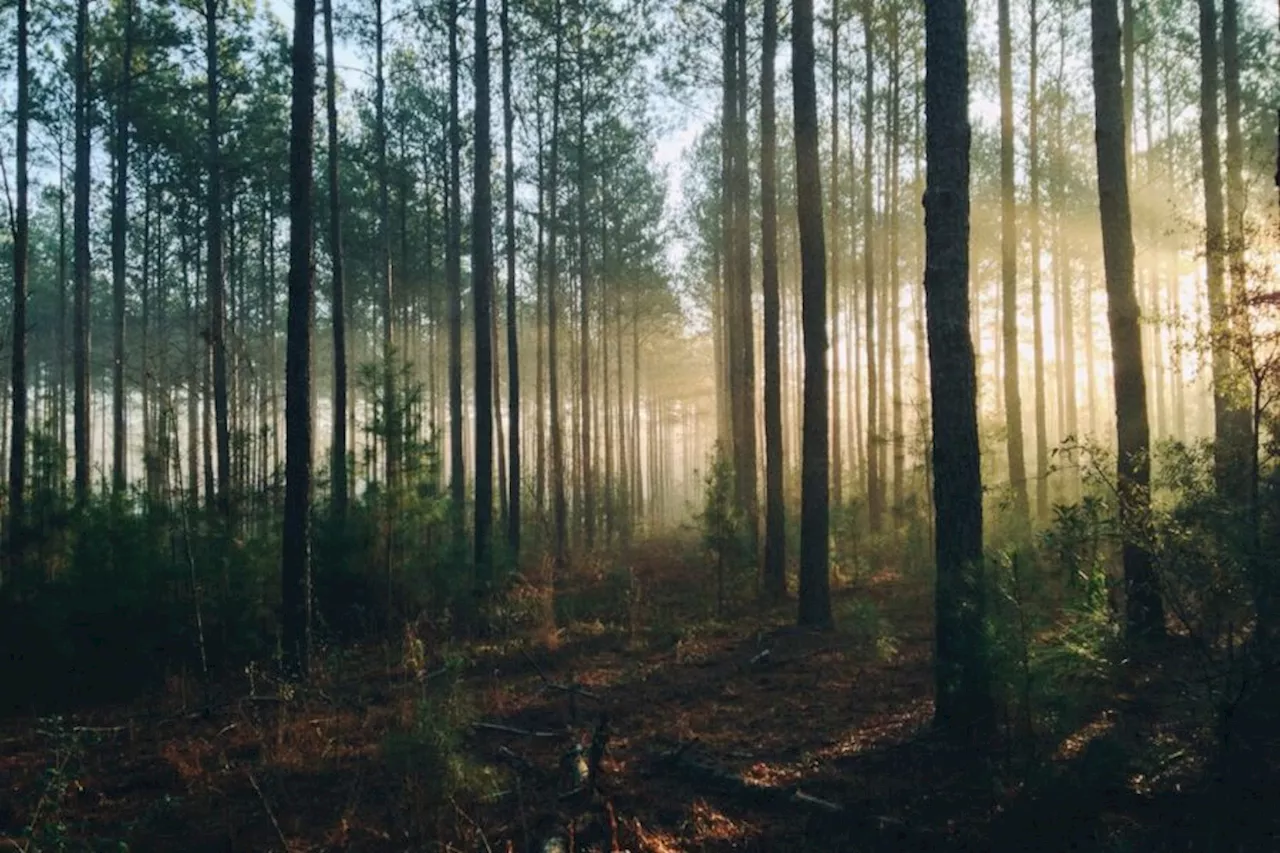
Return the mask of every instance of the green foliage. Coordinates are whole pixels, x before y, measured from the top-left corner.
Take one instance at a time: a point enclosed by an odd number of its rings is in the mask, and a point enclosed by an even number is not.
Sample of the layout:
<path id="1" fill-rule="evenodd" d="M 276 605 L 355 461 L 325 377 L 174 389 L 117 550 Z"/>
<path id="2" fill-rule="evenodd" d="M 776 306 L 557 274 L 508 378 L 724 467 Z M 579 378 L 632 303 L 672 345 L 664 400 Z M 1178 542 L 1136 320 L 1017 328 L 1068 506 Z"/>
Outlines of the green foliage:
<path id="1" fill-rule="evenodd" d="M 892 627 L 875 602 L 862 597 L 852 596 L 838 599 L 835 607 L 834 620 L 841 634 L 849 638 L 857 649 L 871 653 L 881 661 L 890 661 L 897 655 L 898 643 L 892 632 Z"/>
<path id="2" fill-rule="evenodd" d="M 433 687 L 433 692 L 418 702 L 411 724 L 406 729 L 389 735 L 383 743 L 382 754 L 388 768 L 403 784 L 408 801 L 419 817 L 456 799 L 475 799 L 496 794 L 502 779 L 494 769 L 477 761 L 467 750 L 464 737 L 475 718 L 475 711 L 467 702 L 457 679 L 457 666 L 444 676 L 449 681 L 444 687 Z"/>
<path id="3" fill-rule="evenodd" d="M 1089 512 L 1059 506 L 1053 524 L 1041 536 L 1040 551 L 1027 547 L 995 552 L 987 560 L 987 642 L 998 706 L 1005 708 L 1005 723 L 1032 750 L 1038 737 L 1058 738 L 1084 722 L 1093 711 L 1093 704 L 1110 684 L 1121 649 L 1120 628 L 1108 603 L 1104 570 L 1101 563 L 1078 559 L 1083 543 L 1101 536 L 1102 531 L 1088 522 Z M 1063 584 L 1063 575 L 1083 580 Z"/>
<path id="4" fill-rule="evenodd" d="M 423 609 L 440 616 L 457 607 L 462 596 L 471 594 L 471 580 L 464 561 L 455 560 L 450 550 L 449 502 L 441 483 L 439 444 L 436 431 L 426 425 L 423 388 L 407 364 L 396 368 L 393 386 L 394 399 L 389 406 L 385 396 L 388 362 L 382 361 L 361 367 L 358 380 L 365 397 L 374 401 L 374 417 L 364 425 L 366 436 L 363 464 L 367 487 L 349 503 L 346 519 L 336 518 L 327 502 L 317 507 L 315 583 L 323 629 L 340 639 L 354 639 L 378 630 L 391 630 L 404 618 L 416 617 Z M 391 489 L 383 478 L 378 456 L 392 443 L 400 448 L 399 481 Z"/>
<path id="5" fill-rule="evenodd" d="M 736 502 L 733 468 L 727 451 L 717 441 L 712 450 L 704 483 L 704 506 L 698 517 L 702 532 L 702 544 L 712 556 L 715 567 L 716 602 L 718 611 L 723 613 L 731 598 L 736 597 L 753 582 L 755 569 L 751 559 L 754 552 L 746 519 Z"/>

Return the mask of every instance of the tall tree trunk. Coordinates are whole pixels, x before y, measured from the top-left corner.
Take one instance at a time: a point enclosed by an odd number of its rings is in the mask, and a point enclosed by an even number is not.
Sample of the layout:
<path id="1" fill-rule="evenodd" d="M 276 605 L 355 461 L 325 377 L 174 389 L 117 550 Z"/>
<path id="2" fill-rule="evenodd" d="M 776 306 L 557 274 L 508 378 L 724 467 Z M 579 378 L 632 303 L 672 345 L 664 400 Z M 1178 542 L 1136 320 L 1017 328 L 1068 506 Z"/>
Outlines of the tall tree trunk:
<path id="1" fill-rule="evenodd" d="M 781 404 L 780 310 L 777 223 L 775 66 L 778 32 L 777 0 L 764 0 L 761 70 L 760 132 L 761 226 L 762 240 L 761 244 L 763 307 L 764 410 L 766 480 L 766 501 L 762 588 L 766 598 L 780 601 L 786 594 L 785 509 L 783 495 L 784 464 Z"/>
<path id="2" fill-rule="evenodd" d="M 475 98 L 475 143 L 472 224 L 472 295 L 474 311 L 474 345 L 475 463 L 474 548 L 476 590 L 484 593 L 492 581 L 492 549 L 493 485 L 494 355 L 492 349 L 492 222 L 489 63 L 487 0 L 475 0 L 474 84 Z"/>
<path id="3" fill-rule="evenodd" d="M 292 53 L 292 96 L 290 150 L 290 260 L 288 294 L 286 381 L 286 469 L 282 548 L 282 648 L 285 671 L 303 679 L 309 673 L 311 626 L 310 533 L 311 475 L 313 439 L 311 357 L 313 331 L 314 285 L 312 258 L 313 181 L 312 176 L 315 79 L 314 32 L 315 0 L 294 0 L 295 29 Z"/>
<path id="4" fill-rule="evenodd" d="M 112 296 L 113 312 L 113 381 L 112 420 L 113 428 L 112 487 L 115 494 L 123 494 L 127 483 L 126 460 L 127 437 L 125 377 L 125 331 L 128 178 L 130 160 L 129 135 L 133 54 L 133 0 L 123 0 L 119 12 L 122 17 L 122 50 L 121 73 L 115 112 L 114 178 L 111 231 Z"/>
<path id="5" fill-rule="evenodd" d="M 90 76 L 88 50 L 88 0 L 78 0 L 75 43 L 75 176 L 73 221 L 74 237 L 74 288 L 73 331 L 75 495 L 77 504 L 82 506 L 88 501 L 90 484 L 90 395 L 89 358 L 90 336 L 90 240 L 89 228 L 90 186 Z"/>
<path id="6" fill-rule="evenodd" d="M 1226 210 L 1225 251 L 1231 283 L 1226 333 L 1233 336 L 1247 336 L 1248 313 L 1247 308 L 1248 271 L 1245 258 L 1246 243 L 1245 218 L 1247 199 L 1243 176 L 1244 148 L 1241 125 L 1242 96 L 1239 45 L 1239 0 L 1222 0 L 1222 39 L 1223 87 L 1225 122 Z M 1233 401 L 1231 416 L 1233 441 L 1238 449 L 1241 474 L 1247 474 L 1252 464 L 1247 451 L 1253 444 L 1249 407 L 1238 401 Z M 1232 370 L 1238 373 L 1245 369 L 1242 363 L 1231 364 Z M 1246 478 L 1244 494 L 1251 494 L 1253 486 Z"/>
<path id="7" fill-rule="evenodd" d="M 540 524 L 545 520 L 546 500 L 546 450 L 547 406 L 544 393 L 545 366 L 544 337 L 546 320 L 545 301 L 546 272 L 545 268 L 546 202 L 547 196 L 542 106 L 538 102 L 536 124 L 537 156 L 537 207 L 535 276 L 536 280 L 535 309 L 536 352 L 535 369 L 536 432 L 535 473 L 535 501 Z"/>
<path id="8" fill-rule="evenodd" d="M 1010 0 L 998 0 L 999 36 L 999 81 L 1001 112 L 1001 138 L 1000 157 L 1001 191 L 1002 346 L 1003 354 L 1006 429 L 1010 486 L 1013 491 L 1014 522 L 1021 528 L 1028 522 L 1029 515 L 1019 376 L 1017 292 L 1017 262 L 1018 240 L 1016 229 L 1011 39 Z"/>
<path id="9" fill-rule="evenodd" d="M 515 189 L 513 153 L 512 55 L 513 49 L 509 17 L 510 0 L 502 0 L 500 23 L 502 39 L 502 81 L 504 152 L 504 223 L 505 235 L 508 384 L 509 453 L 507 545 L 513 565 L 519 566 L 521 522 L 521 445 L 516 276 Z"/>
<path id="10" fill-rule="evenodd" d="M 448 0 L 449 77 L 449 164 L 446 263 L 446 272 L 448 291 L 449 357 L 450 481 L 452 544 L 455 559 L 462 559 L 464 554 L 465 518 L 465 494 L 464 432 L 462 388 L 462 324 L 460 151 L 459 80 L 460 66 L 457 0 Z"/>
<path id="11" fill-rule="evenodd" d="M 208 263 L 209 339 L 212 350 L 212 375 L 217 473 L 216 501 L 219 510 L 225 517 L 230 515 L 231 463 L 227 353 L 225 337 L 226 311 L 226 285 L 223 266 L 223 202 L 219 115 L 220 85 L 218 19 L 219 0 L 205 0 L 206 72 L 206 131 L 207 183 L 206 218 Z"/>
<path id="12" fill-rule="evenodd" d="M 734 11 L 736 40 L 737 84 L 732 144 L 734 151 L 734 188 L 736 195 L 734 210 L 734 256 L 735 282 L 740 291 L 736 302 L 737 348 L 734 357 L 740 368 L 739 381 L 733 385 L 738 395 L 735 482 L 738 488 L 740 506 L 745 515 L 747 542 L 751 561 L 755 562 L 759 547 L 758 462 L 755 351 L 752 303 L 752 256 L 751 252 L 750 167 L 748 147 L 748 90 L 747 0 L 737 0 Z"/>
<path id="13" fill-rule="evenodd" d="M 389 178 L 387 158 L 387 124 L 385 106 L 384 41 L 384 0 L 375 0 L 375 140 L 378 180 L 378 222 L 379 244 L 378 275 L 380 291 L 382 330 L 382 353 L 384 425 L 386 430 L 384 462 L 386 485 L 391 492 L 398 486 L 401 461 L 402 413 L 401 404 L 396 395 L 393 330 L 394 304 L 392 257 L 392 240 L 389 209 Z"/>
<path id="14" fill-rule="evenodd" d="M 565 462 L 563 454 L 562 416 L 559 389 L 558 315 L 559 261 L 557 242 L 559 229 L 558 216 L 558 198 L 560 119 L 563 55 L 563 0 L 555 0 L 555 40 L 552 97 L 552 118 L 548 190 L 547 306 L 548 318 L 548 376 L 550 419 L 550 447 L 553 529 L 553 561 L 558 574 L 565 569 L 568 561 L 567 512 L 565 488 Z"/>
<path id="15" fill-rule="evenodd" d="M 1218 39 L 1215 0 L 1199 0 L 1200 45 L 1201 49 L 1200 112 L 1201 155 L 1206 227 L 1206 277 L 1210 326 L 1215 442 L 1215 480 L 1222 495 L 1239 494 L 1244 461 L 1239 452 L 1241 445 L 1234 430 L 1236 406 L 1230 396 L 1231 360 L 1228 338 L 1230 322 L 1224 286 L 1224 267 L 1227 244 L 1225 231 L 1219 134 Z"/>
<path id="16" fill-rule="evenodd" d="M 325 69 L 329 237 L 331 261 L 331 318 L 333 337 L 333 414 L 331 448 L 331 481 L 334 516 L 340 521 L 346 518 L 349 490 L 349 477 L 347 471 L 347 445 L 348 379 L 346 333 L 346 309 L 340 187 L 340 146 L 338 129 L 336 75 L 332 0 L 323 0 L 323 18 L 326 59 Z"/>
<path id="17" fill-rule="evenodd" d="M 888 221 L 888 251 L 889 347 L 892 353 L 891 418 L 893 486 L 891 522 L 896 529 L 902 520 L 905 474 L 905 438 L 903 430 L 903 381 L 901 331 L 901 274 L 902 264 L 899 208 L 901 139 L 900 130 L 901 44 L 900 31 L 901 21 L 895 16 L 889 23 L 889 138 L 887 143 L 890 167 L 886 172 Z"/>
<path id="18" fill-rule="evenodd" d="M 17 21 L 16 206 L 12 233 L 13 245 L 13 277 L 11 392 L 12 401 L 8 481 L 9 512 L 7 546 L 15 570 L 22 551 L 25 512 L 27 424 L 27 324 L 29 213 L 28 171 L 30 104 L 29 36 L 29 0 L 18 0 Z"/>
<path id="19" fill-rule="evenodd" d="M 950 733 L 982 738 L 994 729 L 989 670 L 984 649 L 982 501 L 973 346 L 969 331 L 969 194 L 968 45 L 965 0 L 936 0 L 925 5 L 926 57 L 926 189 L 924 199 L 926 238 L 925 284 L 932 409 L 937 582 L 936 589 L 935 726 Z"/>
<path id="20" fill-rule="evenodd" d="M 1047 429 L 1043 315 L 1041 277 L 1042 264 L 1041 201 L 1039 118 L 1039 62 L 1038 39 L 1040 25 L 1037 0 L 1029 0 L 1029 91 L 1028 176 L 1030 187 L 1030 254 L 1033 325 L 1035 418 L 1037 465 L 1036 472 L 1036 520 L 1042 523 L 1047 520 L 1049 511 L 1048 480 L 1049 459 Z"/>
<path id="21" fill-rule="evenodd" d="M 842 231 L 839 196 L 840 179 L 839 116 L 839 54 L 840 18 L 838 5 L 833 4 L 831 12 L 831 177 L 829 189 L 829 229 L 831 238 L 829 267 L 830 313 L 830 346 L 832 354 L 840 351 L 839 339 L 841 243 Z M 841 428 L 840 373 L 837 362 L 830 371 L 831 449 L 831 500 L 838 507 L 843 504 L 843 468 Z"/>
<path id="22" fill-rule="evenodd" d="M 589 551 L 593 546 L 596 523 L 595 486 L 593 456 L 589 318 L 590 276 L 588 257 L 588 196 L 586 102 L 587 77 L 582 32 L 587 22 L 579 19 L 577 27 L 576 61 L 578 74 L 577 109 L 577 276 L 579 305 L 578 316 L 579 416 L 576 420 L 579 440 L 579 467 L 581 486 L 582 521 L 585 544 Z"/>
<path id="23" fill-rule="evenodd" d="M 1160 637 L 1164 632 L 1163 612 L 1150 554 L 1136 537 L 1136 527 L 1145 524 L 1149 508 L 1150 463 L 1146 392 L 1141 348 L 1140 315 L 1135 292 L 1132 230 L 1125 153 L 1124 112 L 1120 67 L 1120 29 L 1115 0 L 1091 0 L 1093 78 L 1094 82 L 1099 197 L 1108 301 L 1108 319 L 1112 343 L 1117 439 L 1117 487 L 1120 499 L 1120 521 L 1124 537 L 1123 554 L 1126 597 L 1126 629 L 1131 639 Z"/>
<path id="24" fill-rule="evenodd" d="M 874 534 L 881 531 L 884 499 L 879 461 L 881 436 L 878 430 L 878 388 L 876 360 L 875 298 L 876 294 L 873 229 L 875 214 L 873 205 L 874 97 L 874 62 L 871 0 L 863 0 L 861 10 L 864 38 L 865 65 L 863 167 L 863 250 L 865 298 L 864 313 L 867 371 L 866 454 L 869 530 Z"/>
<path id="25" fill-rule="evenodd" d="M 797 208 L 802 264 L 802 321 L 805 351 L 803 436 L 801 483 L 801 544 L 798 624 L 829 627 L 832 621 L 829 586 L 828 417 L 826 298 L 826 258 L 820 178 L 813 13 L 812 0 L 794 0 L 791 50 L 796 150 Z"/>

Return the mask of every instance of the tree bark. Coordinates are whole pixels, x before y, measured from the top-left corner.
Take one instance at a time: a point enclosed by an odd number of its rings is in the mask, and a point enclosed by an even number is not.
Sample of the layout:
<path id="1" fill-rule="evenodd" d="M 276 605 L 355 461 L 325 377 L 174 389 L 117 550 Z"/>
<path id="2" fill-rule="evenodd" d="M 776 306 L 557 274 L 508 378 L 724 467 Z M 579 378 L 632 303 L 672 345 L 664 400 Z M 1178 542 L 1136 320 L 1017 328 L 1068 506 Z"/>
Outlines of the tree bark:
<path id="1" fill-rule="evenodd" d="M 861 11 L 864 36 L 865 74 L 864 106 L 863 195 L 863 248 L 865 303 L 864 310 L 865 331 L 867 400 L 866 423 L 866 456 L 869 528 L 872 534 L 878 533 L 882 526 L 884 496 L 879 461 L 881 436 L 878 430 L 878 388 L 875 344 L 876 340 L 875 277 L 873 228 L 874 219 L 873 192 L 874 61 L 871 0 L 863 0 Z"/>
<path id="2" fill-rule="evenodd" d="M 73 226 L 74 236 L 74 271 L 73 345 L 75 492 L 77 506 L 83 506 L 88 500 L 90 484 L 90 388 L 89 365 L 90 330 L 90 236 L 89 232 L 90 180 L 90 75 L 88 53 L 88 0 L 78 0 L 75 45 L 75 161 Z"/>
<path id="3" fill-rule="evenodd" d="M 1033 320 L 1035 431 L 1037 460 L 1035 517 L 1040 524 L 1046 522 L 1049 513 L 1048 474 L 1049 459 L 1047 429 L 1042 288 L 1041 178 L 1039 124 L 1039 21 L 1037 0 L 1029 0 L 1029 87 L 1028 176 L 1030 187 L 1030 247 L 1031 291 Z"/>
<path id="4" fill-rule="evenodd" d="M 1227 245 L 1225 227 L 1219 133 L 1218 38 L 1215 0 L 1199 0 L 1200 45 L 1201 49 L 1200 116 L 1201 154 L 1206 226 L 1205 251 L 1206 284 L 1209 308 L 1215 442 L 1215 479 L 1221 495 L 1241 494 L 1244 459 L 1240 452 L 1242 444 L 1234 429 L 1238 407 L 1232 399 L 1232 375 L 1229 343 L 1230 321 L 1224 285 L 1224 270 Z"/>
<path id="5" fill-rule="evenodd" d="M 27 321 L 29 224 L 29 175 L 28 171 L 30 106 L 29 31 L 30 12 L 28 0 L 18 0 L 17 17 L 16 204 L 12 233 L 13 245 L 13 277 L 11 395 L 12 400 L 8 482 L 9 513 L 7 542 L 11 568 L 16 569 L 22 550 L 25 513 L 27 424 Z"/>
<path id="6" fill-rule="evenodd" d="M 515 183 L 514 175 L 513 148 L 514 114 L 512 100 L 512 76 L 513 46 L 510 28 L 509 9 L 511 0 L 503 0 L 501 9 L 503 126 L 504 144 L 504 218 L 506 274 L 506 323 L 508 370 L 508 417 L 509 421 L 507 545 L 513 565 L 519 565 L 521 522 L 521 451 L 520 394 L 516 283 Z"/>
<path id="7" fill-rule="evenodd" d="M 764 0 L 761 70 L 760 133 L 761 155 L 761 248 L 763 304 L 764 413 L 766 472 L 766 501 L 762 588 L 767 599 L 780 600 L 786 596 L 786 574 L 785 511 L 783 497 L 784 462 L 781 406 L 780 309 L 777 225 L 775 67 L 778 32 L 777 0 Z"/>
<path id="8" fill-rule="evenodd" d="M 128 182 L 130 159 L 129 138 L 133 52 L 133 0 L 123 0 L 119 11 L 122 16 L 122 53 L 121 72 L 115 117 L 114 178 L 111 229 L 113 368 L 112 422 L 113 426 L 112 487 L 115 494 L 123 494 L 127 483 L 126 460 L 127 436 L 125 376 L 126 271 Z"/>
<path id="9" fill-rule="evenodd" d="M 1130 639 L 1154 639 L 1164 634 L 1163 612 L 1151 557 L 1138 537 L 1149 512 L 1150 449 L 1145 382 L 1141 347 L 1140 314 L 1135 292 L 1132 229 L 1125 154 L 1124 105 L 1120 67 L 1120 29 L 1115 0 L 1091 0 L 1093 78 L 1094 82 L 1099 199 L 1108 302 L 1108 320 L 1112 343 L 1117 439 L 1117 488 L 1119 496 L 1126 598 L 1126 629 Z"/>
<path id="10" fill-rule="evenodd" d="M 340 146 L 337 117 L 336 63 L 335 59 L 332 0 L 323 0 L 324 34 L 326 57 L 325 77 L 326 95 L 327 168 L 329 213 L 329 237 L 331 261 L 331 318 L 333 337 L 333 412 L 331 456 L 331 478 L 333 513 L 340 522 L 345 519 L 348 505 L 347 434 L 348 387 L 344 254 L 342 230 L 340 187 Z"/>
<path id="11" fill-rule="evenodd" d="M 842 231 L 839 198 L 840 175 L 839 104 L 839 52 L 840 18 L 838 5 L 833 4 L 831 11 L 831 77 L 830 86 L 831 108 L 831 177 L 829 189 L 829 205 L 830 259 L 829 263 L 830 317 L 830 348 L 832 353 L 839 353 L 839 342 L 841 241 Z M 841 428 L 840 376 L 838 365 L 830 371 L 831 448 L 830 463 L 830 486 L 832 502 L 838 507 L 843 504 L 843 468 Z"/>
<path id="12" fill-rule="evenodd" d="M 448 289 L 449 357 L 450 481 L 452 544 L 455 559 L 462 560 L 465 553 L 465 473 L 463 403 L 462 394 L 462 293 L 461 270 L 461 183 L 460 168 L 461 148 L 459 106 L 459 79 L 460 67 L 457 0 L 448 0 L 449 77 L 449 165 L 446 262 L 446 273 Z"/>
<path id="13" fill-rule="evenodd" d="M 1010 0 L 998 0 L 999 56 L 999 81 L 1001 112 L 1001 142 L 1000 153 L 1001 201 L 1002 340 L 1009 480 L 1013 495 L 1014 522 L 1020 529 L 1026 525 L 1029 515 L 1020 389 L 1017 296 L 1017 262 L 1018 240 L 1016 229 L 1011 40 Z"/>
<path id="14" fill-rule="evenodd" d="M 553 560 L 557 575 L 565 569 L 568 561 L 567 512 L 565 488 L 565 467 L 563 454 L 562 417 L 559 389 L 558 315 L 559 261 L 557 242 L 559 228 L 558 217 L 558 198 L 560 119 L 563 55 L 563 0 L 555 0 L 555 39 L 552 93 L 552 118 L 548 188 L 547 304 L 548 320 L 548 376 L 550 419 L 550 466 L 553 524 Z"/>
<path id="15" fill-rule="evenodd" d="M 292 96 L 290 150 L 290 260 L 288 294 L 286 377 L 286 458 L 285 501 L 282 536 L 282 647 L 285 671 L 301 679 L 309 674 L 311 635 L 310 524 L 312 445 L 313 439 L 311 365 L 314 301 L 314 272 L 312 254 L 313 184 L 315 65 L 314 32 L 315 0 L 294 0 L 295 31 L 292 52 Z"/>
<path id="16" fill-rule="evenodd" d="M 814 30 L 812 0 L 794 0 L 791 50 L 796 150 L 797 207 L 802 269 L 802 320 L 805 354 L 801 502 L 801 548 L 798 624 L 829 627 L 832 621 L 829 590 L 828 415 L 826 300 L 826 261 L 818 145 L 819 131 L 816 100 Z"/>
<path id="17" fill-rule="evenodd" d="M 969 197 L 968 42 L 965 0 L 936 0 L 925 5 L 926 59 L 926 187 L 924 199 L 926 238 L 925 284 L 932 409 L 937 582 L 936 591 L 935 726 L 952 734 L 983 738 L 995 729 L 989 670 L 984 649 L 982 501 L 973 346 L 969 331 Z"/>
<path id="18" fill-rule="evenodd" d="M 475 93 L 474 172 L 472 203 L 472 295 L 474 314 L 475 481 L 474 536 L 475 581 L 477 594 L 486 593 L 492 580 L 493 454 L 494 358 L 492 348 L 492 226 L 490 96 L 487 0 L 475 0 L 474 89 Z"/>
<path id="19" fill-rule="evenodd" d="M 205 0 L 206 72 L 206 133 L 207 181 L 206 218 L 208 264 L 207 279 L 209 310 L 209 340 L 212 351 L 212 375 L 217 476 L 216 489 L 216 505 L 225 518 L 230 515 L 231 465 L 227 351 L 225 337 L 226 313 L 226 284 L 224 276 L 223 241 L 223 209 L 222 170 L 220 140 L 220 85 L 218 19 L 218 0 Z"/>

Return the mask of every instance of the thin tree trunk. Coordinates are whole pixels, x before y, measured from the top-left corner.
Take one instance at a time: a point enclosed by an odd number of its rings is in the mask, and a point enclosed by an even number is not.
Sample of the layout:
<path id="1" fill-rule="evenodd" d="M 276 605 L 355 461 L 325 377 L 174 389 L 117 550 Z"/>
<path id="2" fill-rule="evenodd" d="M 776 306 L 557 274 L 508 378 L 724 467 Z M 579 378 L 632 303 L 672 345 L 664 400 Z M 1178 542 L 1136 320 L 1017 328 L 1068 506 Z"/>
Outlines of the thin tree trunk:
<path id="1" fill-rule="evenodd" d="M 29 30 L 30 13 L 28 0 L 18 0 L 17 19 L 16 208 L 12 229 L 13 248 L 13 277 L 11 391 L 12 403 L 8 479 L 9 516 L 7 542 L 11 568 L 16 568 L 21 557 L 25 516 L 27 421 L 27 321 L 29 224 L 29 176 L 28 171 L 30 104 Z"/>
<path id="2" fill-rule="evenodd" d="M 129 156 L 130 94 L 132 79 L 133 49 L 133 0 L 123 0 L 119 13 L 123 16 L 121 74 L 115 112 L 114 179 L 111 230 L 112 295 L 113 313 L 113 387 L 112 410 L 113 440 L 112 465 L 112 489 L 117 494 L 123 494 L 127 483 L 126 460 L 127 439 L 125 377 L 125 328 L 127 219 Z"/>
<path id="3" fill-rule="evenodd" d="M 829 268 L 830 312 L 830 346 L 832 355 L 840 351 L 839 337 L 841 244 L 842 232 L 839 197 L 840 176 L 839 121 L 839 54 L 840 18 L 838 6 L 833 5 L 831 16 L 831 175 L 829 190 L 829 229 L 831 237 Z M 830 372 L 831 446 L 830 462 L 831 470 L 831 500 L 838 508 L 843 504 L 843 465 L 840 420 L 841 411 L 840 396 L 840 371 L 835 362 Z"/>
<path id="4" fill-rule="evenodd" d="M 461 148 L 459 108 L 459 79 L 460 67 L 457 0 L 448 0 L 449 73 L 449 164 L 446 263 L 446 276 L 448 281 L 449 349 L 450 484 L 452 531 L 452 544 L 455 559 L 461 559 L 464 553 L 465 511 L 464 429 L 462 389 L 462 316 L 461 249 L 461 213 L 460 168 Z"/>
<path id="5" fill-rule="evenodd" d="M 876 362 L 875 295 L 875 277 L 873 227 L 874 217 L 873 196 L 874 62 L 871 0 L 863 0 L 861 11 L 864 36 L 864 51 L 865 61 L 863 179 L 863 223 L 864 241 L 863 248 L 865 303 L 864 307 L 867 393 L 866 436 L 867 497 L 869 526 L 872 534 L 878 533 L 882 528 L 883 505 L 883 488 L 880 478 L 878 416 L 878 388 Z"/>
<path id="6" fill-rule="evenodd" d="M 1038 49 L 1039 23 L 1037 0 L 1029 0 L 1029 128 L 1028 143 L 1030 198 L 1030 255 L 1033 326 L 1035 419 L 1037 461 L 1036 476 L 1036 520 L 1042 524 L 1047 520 L 1049 511 L 1048 480 L 1049 454 L 1048 450 L 1043 319 L 1041 276 L 1042 264 L 1041 200 L 1039 117 L 1039 53 Z"/>
<path id="7" fill-rule="evenodd" d="M 763 41 L 761 63 L 760 139 L 761 143 L 761 241 L 763 308 L 764 411 L 766 479 L 766 502 L 762 589 L 768 599 L 779 600 L 786 596 L 786 553 L 783 487 L 784 471 L 781 396 L 779 274 L 777 246 L 775 63 L 778 33 L 777 0 L 765 0 L 763 18 Z"/>
<path id="8" fill-rule="evenodd" d="M 225 336 L 226 314 L 226 284 L 224 279 L 222 170 L 220 140 L 220 86 L 218 16 L 218 0 L 205 0 L 206 98 L 206 137 L 207 177 L 206 218 L 208 265 L 209 342 L 212 352 L 212 376 L 216 454 L 216 505 L 225 518 L 230 515 L 231 463 L 227 352 Z"/>
<path id="9" fill-rule="evenodd" d="M 552 92 L 552 118 L 548 191 L 548 220 L 549 224 L 547 286 L 548 335 L 548 381 L 549 389 L 553 534 L 553 556 L 557 577 L 567 566 L 568 556 L 565 472 L 559 388 L 558 316 L 559 262 L 557 242 L 559 227 L 558 220 L 558 196 L 560 119 L 563 49 L 563 5 L 561 0 L 555 0 L 555 49 Z"/>
<path id="10" fill-rule="evenodd" d="M 332 0 L 323 0 L 323 20 L 326 57 L 325 78 L 326 94 L 327 170 L 328 188 L 329 236 L 331 263 L 331 317 L 333 341 L 333 414 L 331 448 L 331 484 L 334 515 L 340 522 L 346 518 L 349 490 L 349 476 L 347 470 L 347 427 L 348 407 L 345 280 L 340 188 L 340 147 L 337 118 L 336 62 L 335 58 Z"/>
<path id="11" fill-rule="evenodd" d="M 509 17 L 510 0 L 503 0 L 501 9 L 503 126 L 504 142 L 504 222 L 505 234 L 508 385 L 509 451 L 507 544 L 513 565 L 519 565 L 521 524 L 521 443 L 516 277 L 515 189 L 513 152 L 512 56 L 513 48 Z"/>
<path id="12" fill-rule="evenodd" d="M 88 0 L 78 0 L 75 45 L 75 175 L 73 223 L 74 235 L 74 286 L 73 331 L 75 496 L 77 505 L 82 506 L 88 501 L 90 484 L 90 397 L 89 356 L 90 334 L 90 237 L 89 233 L 90 177 L 90 75 L 88 53 Z"/>
<path id="13" fill-rule="evenodd" d="M 999 67 L 1001 115 L 1001 138 L 1000 161 L 1002 212 L 1001 219 L 1002 339 L 1004 378 L 1005 413 L 1010 486 L 1013 492 L 1014 522 L 1020 527 L 1027 523 L 1029 516 L 1019 377 L 1017 291 L 1017 261 L 1018 239 L 1016 234 L 1012 78 L 1010 0 L 998 0 L 999 31 Z"/>
<path id="14" fill-rule="evenodd" d="M 474 532 L 475 583 L 478 592 L 486 593 L 492 580 L 492 560 L 494 372 L 492 301 L 493 278 L 492 255 L 491 145 L 487 0 L 475 0 L 474 86 L 475 96 L 475 143 L 472 224 L 472 296 L 474 312 L 475 485 Z"/>

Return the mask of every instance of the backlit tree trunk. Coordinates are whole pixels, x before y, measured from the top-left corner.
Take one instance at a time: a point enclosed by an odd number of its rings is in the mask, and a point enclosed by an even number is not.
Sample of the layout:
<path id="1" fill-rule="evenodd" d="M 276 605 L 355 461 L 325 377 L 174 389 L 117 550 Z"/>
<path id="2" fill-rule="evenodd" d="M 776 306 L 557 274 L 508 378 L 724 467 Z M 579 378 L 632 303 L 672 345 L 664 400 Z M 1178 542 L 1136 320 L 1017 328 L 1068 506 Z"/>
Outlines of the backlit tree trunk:
<path id="1" fill-rule="evenodd" d="M 965 0 L 933 0 L 925 5 L 926 59 L 926 187 L 924 199 L 926 238 L 925 292 L 930 362 L 936 528 L 936 687 L 935 726 L 954 734 L 982 738 L 994 729 L 989 670 L 984 650 L 982 591 L 982 491 L 979 460 L 975 370 L 969 320 L 969 198 L 968 41 Z"/>
<path id="2" fill-rule="evenodd" d="M 1115 0 L 1091 0 L 1093 79 L 1094 83 L 1099 196 L 1108 304 L 1108 320 L 1112 343 L 1117 439 L 1117 485 L 1121 526 L 1124 535 L 1123 554 L 1126 598 L 1126 629 L 1130 638 L 1152 639 L 1164 634 L 1163 610 L 1149 552 L 1137 538 L 1137 528 L 1146 524 L 1149 507 L 1150 466 L 1146 390 L 1141 347 L 1140 314 L 1135 292 L 1132 229 L 1125 154 L 1124 105 L 1120 67 L 1120 29 Z"/>

